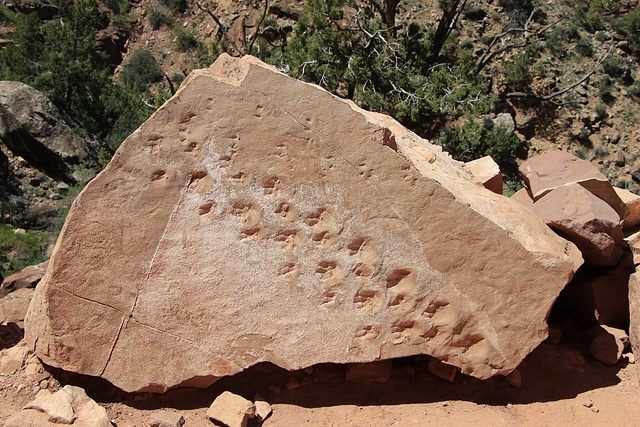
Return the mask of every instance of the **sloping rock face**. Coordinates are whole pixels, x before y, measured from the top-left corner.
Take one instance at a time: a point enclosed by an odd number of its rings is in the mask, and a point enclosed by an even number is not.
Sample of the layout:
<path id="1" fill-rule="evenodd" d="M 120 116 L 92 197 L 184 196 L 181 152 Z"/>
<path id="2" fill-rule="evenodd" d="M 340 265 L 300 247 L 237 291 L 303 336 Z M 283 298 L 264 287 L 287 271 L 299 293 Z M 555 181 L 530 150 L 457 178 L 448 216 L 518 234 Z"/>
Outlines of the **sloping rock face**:
<path id="1" fill-rule="evenodd" d="M 387 116 L 367 112 L 315 86 L 292 79 L 251 57 L 237 59 L 222 55 L 211 68 L 192 72 L 175 96 L 125 141 L 107 168 L 86 187 L 74 204 L 52 255 L 49 269 L 37 289 L 26 320 L 26 339 L 43 361 L 56 367 L 105 378 L 126 391 L 162 391 L 177 385 L 203 386 L 265 360 L 289 370 L 324 362 L 355 363 L 428 353 L 480 379 L 511 372 L 547 335 L 546 317 L 556 297 L 583 261 L 576 247 L 556 235 L 527 209 L 476 184 L 461 165 Z"/>
<path id="2" fill-rule="evenodd" d="M 74 181 L 74 172 L 81 167 L 97 173 L 100 169 L 98 161 L 99 142 L 91 136 L 83 138 L 75 134 L 72 130 L 73 123 L 69 123 L 58 109 L 39 91 L 20 82 L 0 81 L 0 139 L 11 151 L 56 180 Z"/>

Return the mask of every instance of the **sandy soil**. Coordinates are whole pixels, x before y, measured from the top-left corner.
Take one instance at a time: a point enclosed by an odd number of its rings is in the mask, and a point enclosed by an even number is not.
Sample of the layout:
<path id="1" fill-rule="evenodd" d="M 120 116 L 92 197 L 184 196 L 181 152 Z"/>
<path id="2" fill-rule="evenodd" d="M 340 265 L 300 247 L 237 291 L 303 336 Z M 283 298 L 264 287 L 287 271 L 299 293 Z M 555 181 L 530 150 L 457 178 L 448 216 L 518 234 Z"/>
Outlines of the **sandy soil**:
<path id="1" fill-rule="evenodd" d="M 147 426 L 150 414 L 163 408 L 183 414 L 187 427 L 213 425 L 206 417 L 206 410 L 218 394 L 226 389 L 250 399 L 258 392 L 272 404 L 273 413 L 262 425 L 267 426 L 412 426 L 431 425 L 518 426 L 599 425 L 634 426 L 639 424 L 640 404 L 638 367 L 629 352 L 617 365 L 608 367 L 592 359 L 584 345 L 579 339 L 564 338 L 559 345 L 542 344 L 521 364 L 522 386 L 515 388 L 502 377 L 482 381 L 458 374 L 453 384 L 431 375 L 427 369 L 428 356 L 419 356 L 394 360 L 391 378 L 387 383 L 358 384 L 345 381 L 346 366 L 328 364 L 315 366 L 305 371 L 287 372 L 269 364 L 260 364 L 236 376 L 222 379 L 206 390 L 181 389 L 162 394 L 124 394 L 103 381 L 93 378 L 73 376 L 50 368 L 44 369 L 32 355 L 17 372 L 0 374 L 0 423 L 34 398 L 41 384 L 55 390 L 68 382 L 85 387 L 90 396 L 106 408 L 108 415 L 118 427 Z"/>

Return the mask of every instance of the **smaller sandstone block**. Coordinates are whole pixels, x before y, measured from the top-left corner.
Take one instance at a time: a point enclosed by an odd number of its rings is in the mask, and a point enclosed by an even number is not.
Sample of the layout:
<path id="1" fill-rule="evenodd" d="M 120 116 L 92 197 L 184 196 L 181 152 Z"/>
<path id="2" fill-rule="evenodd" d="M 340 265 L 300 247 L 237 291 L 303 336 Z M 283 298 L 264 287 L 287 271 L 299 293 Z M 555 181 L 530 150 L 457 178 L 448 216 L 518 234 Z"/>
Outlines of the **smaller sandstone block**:
<path id="1" fill-rule="evenodd" d="M 452 383 L 455 379 L 457 371 L 456 367 L 451 365 L 446 364 L 435 358 L 431 358 L 429 362 L 428 367 L 429 372 L 438 377 Z"/>
<path id="2" fill-rule="evenodd" d="M 527 191 L 526 188 L 523 188 L 519 190 L 511 197 L 511 199 L 516 201 L 528 208 L 531 208 L 533 205 L 533 200 Z"/>
<path id="3" fill-rule="evenodd" d="M 254 398 L 254 404 L 256 408 L 256 413 L 255 417 L 258 422 L 262 422 L 271 415 L 272 411 L 272 407 L 260 394 L 256 394 Z"/>
<path id="4" fill-rule="evenodd" d="M 561 151 L 552 151 L 542 155 L 534 157 L 521 164 L 519 169 L 525 184 L 536 201 L 558 187 L 570 184 L 579 184 L 593 194 L 608 203 L 618 214 L 621 220 L 628 215 L 628 208 L 620 198 L 607 178 L 594 165 L 571 154 Z"/>
<path id="5" fill-rule="evenodd" d="M 612 365 L 618 362 L 622 356 L 624 350 L 629 343 L 629 337 L 624 330 L 619 329 L 604 325 L 593 327 L 588 333 L 594 337 L 590 344 L 590 351 L 593 357 L 606 365 Z"/>
<path id="6" fill-rule="evenodd" d="M 551 191 L 543 198 L 539 199 L 533 204 L 532 211 L 560 235 L 575 244 L 581 252 L 586 262 L 595 265 L 615 265 L 622 255 L 623 237 L 619 215 L 609 205 L 578 184 L 572 184 L 559 187 Z"/>
<path id="7" fill-rule="evenodd" d="M 256 413 L 256 406 L 250 401 L 240 396 L 233 394 L 227 390 L 217 397 L 207 411 L 207 416 L 214 420 L 222 423 L 229 427 L 246 427 L 249 419 L 254 417 Z"/>
<path id="8" fill-rule="evenodd" d="M 42 390 L 34 401 L 28 404 L 20 411 L 7 420 L 4 427 L 44 426 L 50 426 L 69 425 L 83 427 L 110 427 L 111 425 L 104 408 L 88 397 L 83 389 L 75 386 L 68 385 L 55 393 L 51 393 L 47 390 Z"/>
<path id="9" fill-rule="evenodd" d="M 164 410 L 155 413 L 150 415 L 149 420 L 150 427 L 180 427 L 184 425 L 185 421 L 183 416 L 178 413 Z"/>
<path id="10" fill-rule="evenodd" d="M 34 293 L 34 289 L 24 288 L 10 293 L 0 300 L 0 324 L 7 322 L 14 322 L 20 326 L 23 325 L 25 316 Z"/>
<path id="11" fill-rule="evenodd" d="M 40 264 L 26 267 L 19 272 L 11 275 L 5 278 L 0 286 L 0 298 L 3 297 L 9 293 L 22 288 L 33 288 L 43 277 L 48 267 L 49 262 L 48 260 Z"/>
<path id="12" fill-rule="evenodd" d="M 464 164 L 464 169 L 470 173 L 476 180 L 486 188 L 495 193 L 502 195 L 503 193 L 503 181 L 499 166 L 490 156 L 487 156 L 468 162 Z"/>
<path id="13" fill-rule="evenodd" d="M 3 350 L 0 354 L 0 374 L 8 375 L 13 373 L 22 367 L 27 356 L 28 349 L 24 340 L 22 342 L 10 348 Z"/>
<path id="14" fill-rule="evenodd" d="M 640 225 L 640 196 L 637 195 L 627 190 L 614 187 L 614 189 L 617 194 L 625 204 L 629 211 L 629 215 L 624 218 L 623 227 L 624 229 L 628 229 Z"/>
<path id="15" fill-rule="evenodd" d="M 370 384 L 375 382 L 380 383 L 384 383 L 388 382 L 391 376 L 392 366 L 392 360 L 382 360 L 384 361 L 379 361 L 367 363 L 353 363 L 348 365 L 346 374 L 345 375 L 345 380 L 351 382 L 362 384 Z"/>

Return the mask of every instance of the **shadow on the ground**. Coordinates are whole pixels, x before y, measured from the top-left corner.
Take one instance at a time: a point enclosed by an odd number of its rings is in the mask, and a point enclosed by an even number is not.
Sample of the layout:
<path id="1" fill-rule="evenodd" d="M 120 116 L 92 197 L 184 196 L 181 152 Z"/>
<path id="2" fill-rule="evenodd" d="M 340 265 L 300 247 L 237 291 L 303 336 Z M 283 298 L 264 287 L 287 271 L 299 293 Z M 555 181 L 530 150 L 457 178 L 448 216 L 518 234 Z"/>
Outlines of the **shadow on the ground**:
<path id="1" fill-rule="evenodd" d="M 124 393 L 103 379 L 74 375 L 53 369 L 52 373 L 63 383 L 72 383 L 83 387 L 96 400 L 104 402 L 120 402 L 138 409 L 151 410 L 162 408 L 172 408 L 183 410 L 208 407 L 217 395 L 227 390 L 253 400 L 257 392 L 271 403 L 288 404 L 311 408 L 341 405 L 390 405 L 460 400 L 495 406 L 553 401 L 573 398 L 579 394 L 591 390 L 611 386 L 619 383 L 618 373 L 625 363 L 624 359 L 614 366 L 608 367 L 590 357 L 586 348 L 579 340 L 566 341 L 559 345 L 541 344 L 519 367 L 522 378 L 522 387 L 515 388 L 502 377 L 495 377 L 484 381 L 458 374 L 453 384 L 434 376 L 427 370 L 429 356 L 415 356 L 394 360 L 389 382 L 365 384 L 345 381 L 346 365 L 332 364 L 315 365 L 312 369 L 289 372 L 268 363 L 261 363 L 239 374 L 221 379 L 206 389 L 180 388 L 162 394 L 146 393 Z"/>

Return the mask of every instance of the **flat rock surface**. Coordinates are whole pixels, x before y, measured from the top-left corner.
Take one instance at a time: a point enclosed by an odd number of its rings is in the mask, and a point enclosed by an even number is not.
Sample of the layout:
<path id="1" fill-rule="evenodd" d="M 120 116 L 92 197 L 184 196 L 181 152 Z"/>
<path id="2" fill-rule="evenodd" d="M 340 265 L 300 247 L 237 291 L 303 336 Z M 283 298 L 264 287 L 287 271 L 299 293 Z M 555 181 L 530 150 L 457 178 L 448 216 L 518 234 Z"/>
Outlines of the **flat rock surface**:
<path id="1" fill-rule="evenodd" d="M 52 255 L 50 267 L 35 295 L 26 321 L 25 339 L 48 365 L 104 378 L 126 391 L 162 391 L 177 385 L 207 386 L 222 376 L 235 374 L 257 363 L 267 361 L 291 370 L 325 362 L 356 363 L 428 353 L 480 379 L 511 372 L 547 335 L 546 317 L 554 300 L 582 262 L 578 250 L 553 232 L 527 209 L 476 184 L 456 161 L 386 116 L 365 112 L 317 87 L 294 80 L 252 58 L 235 59 L 223 54 L 210 69 L 193 71 L 175 96 L 124 142 L 107 168 L 87 186 L 74 204 Z"/>

